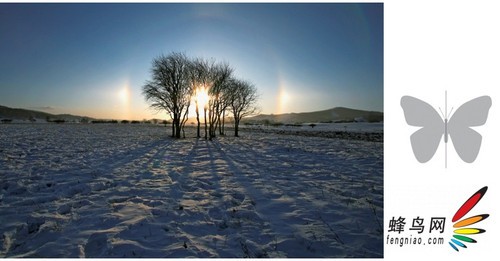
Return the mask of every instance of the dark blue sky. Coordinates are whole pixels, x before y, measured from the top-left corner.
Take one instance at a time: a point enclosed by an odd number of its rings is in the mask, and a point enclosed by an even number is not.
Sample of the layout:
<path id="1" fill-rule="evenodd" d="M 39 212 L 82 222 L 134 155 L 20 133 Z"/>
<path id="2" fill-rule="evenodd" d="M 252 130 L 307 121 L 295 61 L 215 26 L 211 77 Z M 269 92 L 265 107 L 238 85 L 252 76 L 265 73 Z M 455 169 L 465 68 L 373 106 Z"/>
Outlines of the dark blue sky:
<path id="1" fill-rule="evenodd" d="M 260 105 L 262 113 L 300 112 L 326 109 L 339 106 L 361 109 L 383 111 L 383 4 L 177 4 L 0 4 L 0 104 L 8 106 L 41 109 L 54 113 L 70 113 L 109 118 L 143 118 L 160 117 L 149 110 L 141 94 L 141 87 L 148 78 L 152 59 L 162 53 L 184 52 L 191 57 L 205 57 L 227 62 L 234 67 L 236 75 L 254 83 L 261 94 Z"/>

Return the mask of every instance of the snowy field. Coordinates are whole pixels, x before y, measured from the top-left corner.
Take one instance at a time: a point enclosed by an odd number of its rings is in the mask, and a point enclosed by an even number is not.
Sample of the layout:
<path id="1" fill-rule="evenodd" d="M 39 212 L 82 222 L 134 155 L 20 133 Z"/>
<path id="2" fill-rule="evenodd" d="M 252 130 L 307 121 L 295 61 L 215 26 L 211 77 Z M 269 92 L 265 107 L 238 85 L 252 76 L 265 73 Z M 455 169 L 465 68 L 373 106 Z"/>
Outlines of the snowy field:
<path id="1" fill-rule="evenodd" d="M 313 127 L 309 124 L 295 125 L 265 126 L 267 125 L 243 125 L 242 129 L 252 132 L 271 134 L 277 134 L 301 136 L 330 138 L 354 140 L 371 141 L 383 142 L 383 123 L 364 123 L 314 123 Z"/>
<path id="2" fill-rule="evenodd" d="M 0 257 L 317 257 L 383 257 L 383 143 L 354 140 L 286 135 L 241 130 L 241 138 L 222 137 L 212 142 L 194 138 L 194 129 L 189 129 L 185 140 L 169 139 L 166 127 L 137 125 L 29 124 L 0 124 Z"/>
<path id="3" fill-rule="evenodd" d="M 310 123 L 306 123 L 297 125 L 286 125 L 284 124 L 280 126 L 249 125 L 248 126 L 242 125 L 242 129 L 260 129 L 283 130 L 294 130 L 314 132 L 344 131 L 351 132 L 362 132 L 379 133 L 383 133 L 383 122 L 370 123 L 366 122 L 361 122 L 357 123 L 313 123 L 315 127 L 311 127 Z"/>

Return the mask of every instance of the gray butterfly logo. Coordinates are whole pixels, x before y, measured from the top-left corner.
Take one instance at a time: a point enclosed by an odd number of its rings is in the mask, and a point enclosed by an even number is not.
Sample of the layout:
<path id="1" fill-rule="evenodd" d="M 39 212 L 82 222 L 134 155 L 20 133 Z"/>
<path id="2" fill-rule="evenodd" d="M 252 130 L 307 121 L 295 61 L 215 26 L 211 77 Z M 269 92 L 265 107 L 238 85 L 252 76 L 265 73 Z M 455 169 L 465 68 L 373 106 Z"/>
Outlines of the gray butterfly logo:
<path id="1" fill-rule="evenodd" d="M 445 150 L 445 167 L 447 167 L 447 150 L 448 134 L 452 140 L 455 150 L 461 159 L 465 162 L 470 163 L 474 162 L 478 155 L 481 146 L 482 136 L 470 127 L 485 125 L 492 102 L 490 96 L 484 96 L 478 97 L 467 102 L 460 106 L 451 116 L 452 108 L 449 116 L 447 112 L 447 98 L 445 92 L 445 114 L 441 112 L 442 116 L 429 104 L 421 100 L 411 96 L 402 96 L 401 103 L 407 124 L 421 128 L 412 134 L 410 138 L 413 151 L 416 158 L 420 163 L 424 163 L 430 160 L 434 155 L 440 143 L 441 139 L 444 134 Z"/>

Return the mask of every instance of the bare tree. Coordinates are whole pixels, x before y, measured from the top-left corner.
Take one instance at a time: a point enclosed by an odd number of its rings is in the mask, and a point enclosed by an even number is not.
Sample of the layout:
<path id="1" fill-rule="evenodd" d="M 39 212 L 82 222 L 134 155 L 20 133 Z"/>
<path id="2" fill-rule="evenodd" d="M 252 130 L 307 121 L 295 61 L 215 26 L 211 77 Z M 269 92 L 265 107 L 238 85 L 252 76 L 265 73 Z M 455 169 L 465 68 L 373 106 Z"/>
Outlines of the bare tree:
<path id="1" fill-rule="evenodd" d="M 187 120 L 187 115 L 189 108 L 193 91 L 192 86 L 189 81 L 189 61 L 185 54 L 172 52 L 169 56 L 161 55 L 153 60 L 151 72 L 152 80 L 146 82 L 143 88 L 143 94 L 148 102 L 150 102 L 150 107 L 159 111 L 165 110 L 172 119 L 172 137 L 180 138 L 182 130 Z"/>
<path id="2" fill-rule="evenodd" d="M 233 114 L 234 120 L 234 124 L 235 136 L 238 137 L 239 135 L 239 125 L 242 118 L 248 116 L 255 114 L 258 110 L 256 104 L 258 97 L 257 90 L 254 85 L 246 81 L 242 80 L 233 79 L 228 86 L 228 99 L 229 108 Z"/>
<path id="3" fill-rule="evenodd" d="M 193 93 L 197 123 L 197 137 L 200 138 L 201 137 L 200 130 L 200 121 L 199 102 L 208 102 L 208 98 L 209 97 L 205 97 L 206 101 L 199 101 L 205 94 L 208 96 L 208 90 L 212 84 L 212 69 L 214 65 L 214 60 L 207 60 L 198 58 L 190 62 L 190 68 L 189 73 L 190 81 L 194 93 Z M 203 109 L 205 114 L 208 108 L 206 103 Z M 207 127 L 205 127 L 205 133 L 207 133 Z M 205 125 L 207 125 L 206 122 L 206 115 L 205 118 Z M 205 138 L 207 138 L 207 134 L 205 134 Z"/>
<path id="4" fill-rule="evenodd" d="M 221 117 L 223 113 L 227 107 L 225 97 L 226 99 L 226 94 L 228 88 L 228 84 L 231 78 L 233 71 L 229 64 L 225 63 L 219 63 L 214 66 L 212 70 L 212 84 L 209 90 L 209 97 L 210 95 L 209 104 L 209 131 L 210 139 L 216 137 L 216 133 L 217 127 L 221 122 Z"/>
<path id="5" fill-rule="evenodd" d="M 226 112 L 229 110 L 231 97 L 231 84 L 233 84 L 233 80 L 231 76 L 225 83 L 223 87 L 223 92 L 221 100 L 221 107 L 218 118 L 219 134 L 221 135 L 225 135 L 225 124 Z"/>
<path id="6" fill-rule="evenodd" d="M 214 59 L 206 60 L 199 58 L 191 62 L 190 77 L 195 94 L 194 102 L 196 107 L 197 126 L 197 137 L 200 137 L 200 125 L 198 103 L 199 103 L 200 93 L 206 92 L 207 100 L 203 109 L 205 122 L 205 138 L 209 137 L 211 139 L 215 137 L 217 128 L 220 124 L 221 120 L 221 116 L 226 109 L 227 106 L 223 99 L 225 90 L 227 83 L 231 76 L 233 69 L 226 63 L 216 63 Z"/>

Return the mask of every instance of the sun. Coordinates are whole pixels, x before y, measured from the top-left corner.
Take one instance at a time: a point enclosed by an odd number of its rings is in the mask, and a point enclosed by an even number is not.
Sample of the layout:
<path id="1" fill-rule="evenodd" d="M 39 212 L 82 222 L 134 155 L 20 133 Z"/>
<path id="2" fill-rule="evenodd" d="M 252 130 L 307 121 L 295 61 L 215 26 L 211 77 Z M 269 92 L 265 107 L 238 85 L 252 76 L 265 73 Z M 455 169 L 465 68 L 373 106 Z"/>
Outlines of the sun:
<path id="1" fill-rule="evenodd" d="M 204 87 L 201 87 L 196 90 L 196 98 L 198 105 L 198 110 L 201 111 L 208 105 L 209 98 L 208 94 L 208 90 Z"/>

